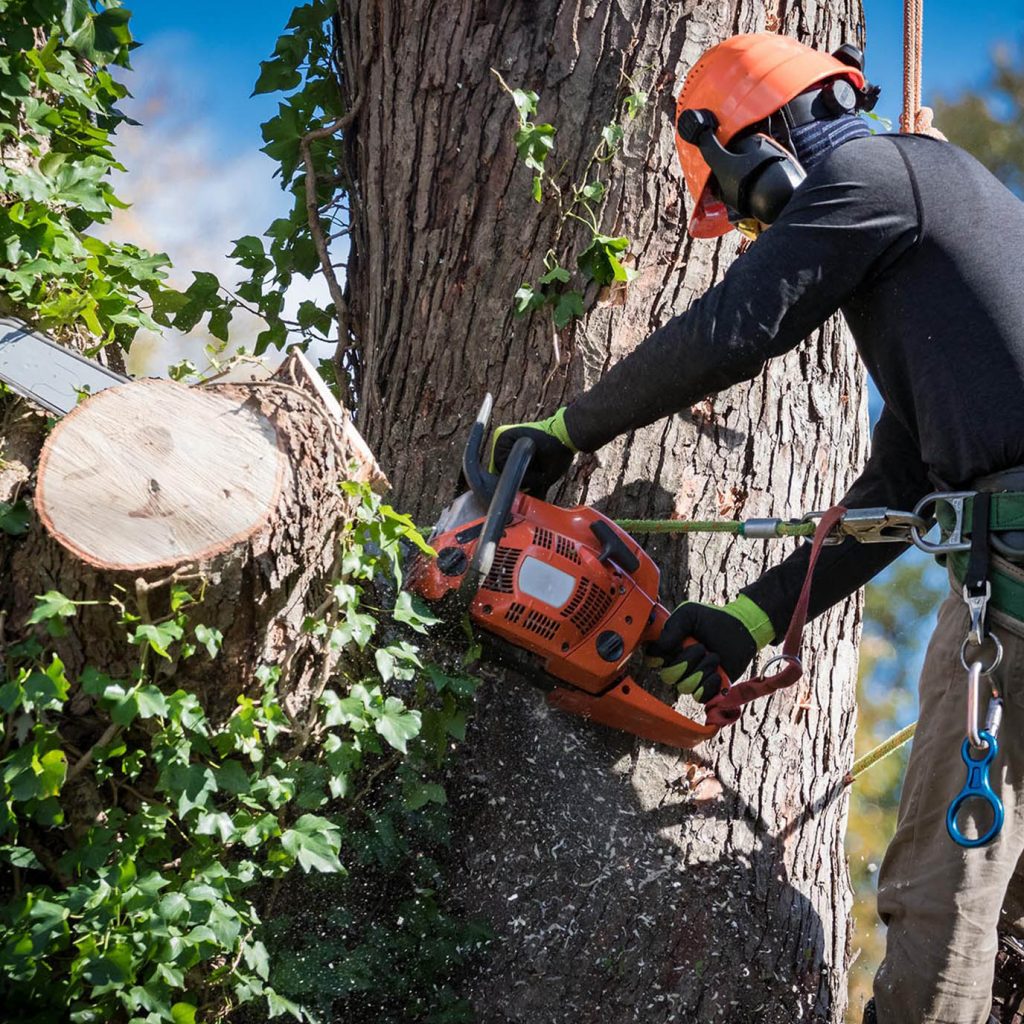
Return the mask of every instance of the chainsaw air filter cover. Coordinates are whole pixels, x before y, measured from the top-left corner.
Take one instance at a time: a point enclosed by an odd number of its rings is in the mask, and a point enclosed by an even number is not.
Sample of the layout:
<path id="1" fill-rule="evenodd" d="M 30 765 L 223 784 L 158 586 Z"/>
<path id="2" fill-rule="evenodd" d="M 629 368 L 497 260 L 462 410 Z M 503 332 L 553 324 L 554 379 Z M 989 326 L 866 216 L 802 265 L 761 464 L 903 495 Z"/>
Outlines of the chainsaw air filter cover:
<path id="1" fill-rule="evenodd" d="M 472 620 L 484 630 L 537 655 L 547 673 L 595 695 L 602 692 L 623 673 L 625 664 L 649 632 L 657 602 L 659 572 L 653 561 L 631 537 L 594 509 L 583 507 L 564 509 L 518 493 L 488 571 L 468 606 Z M 460 589 L 481 534 L 484 519 L 477 519 L 431 539 L 439 558 L 424 562 L 414 576 L 413 590 L 432 602 Z"/>

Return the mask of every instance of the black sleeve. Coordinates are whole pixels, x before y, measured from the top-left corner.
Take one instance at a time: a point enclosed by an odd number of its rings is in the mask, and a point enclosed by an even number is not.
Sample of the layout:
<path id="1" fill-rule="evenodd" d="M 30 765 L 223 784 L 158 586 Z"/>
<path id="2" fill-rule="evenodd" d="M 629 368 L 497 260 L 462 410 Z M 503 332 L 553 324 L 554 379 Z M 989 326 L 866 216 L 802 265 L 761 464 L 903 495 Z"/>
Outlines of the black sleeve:
<path id="1" fill-rule="evenodd" d="M 900 510 L 911 510 L 921 498 L 934 489 L 921 458 L 917 441 L 889 409 L 885 407 L 873 433 L 871 455 L 864 471 L 839 503 L 849 508 L 887 507 Z M 905 551 L 908 545 L 899 543 L 864 544 L 849 537 L 840 544 L 822 549 L 812 583 L 809 617 L 814 617 L 857 590 Z M 806 574 L 810 544 L 805 542 L 792 555 L 741 591 L 769 615 L 778 641 L 785 633 Z"/>
<path id="2" fill-rule="evenodd" d="M 769 358 L 790 350 L 834 313 L 886 254 L 916 238 L 917 210 L 908 172 L 895 147 L 874 138 L 848 142 L 809 174 L 778 221 L 732 264 L 720 283 L 654 333 L 567 408 L 567 430 L 580 451 L 594 451 L 618 435 L 692 406 L 704 397 L 756 376 Z"/>

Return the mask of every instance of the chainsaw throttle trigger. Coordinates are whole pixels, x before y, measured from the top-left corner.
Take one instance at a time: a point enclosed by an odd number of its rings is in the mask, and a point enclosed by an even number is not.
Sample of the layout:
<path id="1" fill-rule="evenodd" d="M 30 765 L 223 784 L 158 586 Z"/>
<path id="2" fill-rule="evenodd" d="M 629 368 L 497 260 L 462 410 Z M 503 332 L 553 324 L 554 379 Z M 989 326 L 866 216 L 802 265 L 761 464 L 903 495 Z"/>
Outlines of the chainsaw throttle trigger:
<path id="1" fill-rule="evenodd" d="M 597 521 L 590 524 L 590 529 L 603 546 L 597 558 L 603 565 L 612 562 L 627 573 L 632 575 L 639 569 L 640 561 L 611 526 L 607 522 Z"/>

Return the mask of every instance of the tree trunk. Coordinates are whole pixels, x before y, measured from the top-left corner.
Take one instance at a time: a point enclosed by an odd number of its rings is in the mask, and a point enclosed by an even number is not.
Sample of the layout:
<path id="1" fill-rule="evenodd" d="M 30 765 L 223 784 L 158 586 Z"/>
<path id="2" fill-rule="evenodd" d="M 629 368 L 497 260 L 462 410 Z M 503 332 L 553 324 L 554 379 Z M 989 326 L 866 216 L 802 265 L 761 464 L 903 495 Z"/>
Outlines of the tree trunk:
<path id="1" fill-rule="evenodd" d="M 461 447 L 483 391 L 495 392 L 497 422 L 521 422 L 565 403 L 715 281 L 738 251 L 735 234 L 716 245 L 687 238 L 682 183 L 673 151 L 674 97 L 688 68 L 706 47 L 737 31 L 778 30 L 827 49 L 858 37 L 862 18 L 857 0 L 764 4 L 672 3 L 662 0 L 406 3 L 341 1 L 346 90 L 360 113 L 349 138 L 354 211 L 349 285 L 353 329 L 363 349 L 360 425 L 396 485 L 396 503 L 426 522 L 454 492 Z M 486 964 L 469 980 L 479 1022 L 839 1021 L 845 1005 L 849 893 L 842 843 L 847 803 L 836 786 L 852 757 L 858 607 L 852 602 L 823 618 L 809 633 L 806 681 L 746 712 L 738 725 L 688 755 L 646 744 L 556 713 L 492 665 L 452 789 L 459 822 L 457 876 L 467 909 L 486 918 L 497 935 Z M 843 327 L 835 321 L 749 384 L 726 391 L 683 415 L 621 438 L 594 459 L 581 459 L 556 498 L 591 503 L 615 517 L 791 515 L 833 503 L 864 460 L 866 423 L 862 375 Z M 609 184 L 601 230 L 629 236 L 638 274 L 624 296 L 586 294 L 587 316 L 557 333 L 544 312 L 516 320 L 510 298 L 520 283 L 539 278 L 548 249 L 573 268 L 582 235 L 560 222 L 554 203 L 536 204 L 513 142 L 516 114 L 491 68 L 511 86 L 540 94 L 539 116 L 558 127 L 552 163 L 563 185 L 579 180 L 604 124 L 619 120 L 626 77 L 651 91 L 648 108 L 627 126 L 623 150 L 599 171 Z M 722 600 L 783 555 L 785 549 L 717 538 L 651 541 L 649 548 L 663 569 L 663 599 Z"/>
<path id="2" fill-rule="evenodd" d="M 125 610 L 145 625 L 168 618 L 173 583 L 202 593 L 201 624 L 222 637 L 217 659 L 201 657 L 165 666 L 180 684 L 199 696 L 210 718 L 229 716 L 240 694 L 259 693 L 259 667 L 279 664 L 287 674 L 286 707 L 293 716 L 304 713 L 323 670 L 324 644 L 301 629 L 305 617 L 325 598 L 320 589 L 336 567 L 338 526 L 349 516 L 351 502 L 336 485 L 361 456 L 345 433 L 341 419 L 306 389 L 301 362 L 285 364 L 296 383 L 277 381 L 192 388 L 165 380 L 143 380 L 101 391 L 60 420 L 42 448 L 35 487 L 36 520 L 9 556 L 11 570 L 0 589 L 0 600 L 19 624 L 32 612 L 35 595 L 55 590 L 82 605 L 66 634 L 53 642 L 70 675 L 77 676 L 86 665 L 100 666 L 112 678 L 129 678 L 135 665 L 127 659 L 122 618 Z M 75 710 L 83 714 L 91 700 L 79 693 Z"/>

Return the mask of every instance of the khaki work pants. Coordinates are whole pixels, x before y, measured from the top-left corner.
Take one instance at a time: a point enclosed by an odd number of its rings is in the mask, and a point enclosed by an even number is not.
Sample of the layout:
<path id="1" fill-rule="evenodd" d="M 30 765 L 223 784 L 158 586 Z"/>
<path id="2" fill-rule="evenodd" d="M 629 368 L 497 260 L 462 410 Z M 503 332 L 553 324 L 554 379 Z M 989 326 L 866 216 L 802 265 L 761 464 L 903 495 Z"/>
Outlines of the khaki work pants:
<path id="1" fill-rule="evenodd" d="M 1005 806 L 1005 823 L 999 836 L 987 847 L 967 850 L 951 842 L 944 821 L 949 803 L 962 789 L 967 772 L 959 754 L 966 730 L 967 675 L 960 661 L 960 647 L 968 629 L 969 615 L 958 592 L 945 599 L 926 656 L 920 682 L 920 716 L 902 792 L 896 832 L 884 858 L 879 874 L 878 911 L 887 928 L 886 954 L 873 983 L 878 1024 L 985 1024 L 989 1017 L 998 927 L 1016 933 L 1022 924 L 1002 901 L 1024 851 L 1024 640 L 1022 624 L 989 611 L 988 626 L 1004 645 L 1004 657 L 993 677 L 1004 699 L 1004 715 L 998 738 L 999 752 L 990 769 L 990 784 Z M 983 677 L 979 703 L 983 722 L 989 691 Z M 978 816 L 985 827 L 991 818 Z"/>

